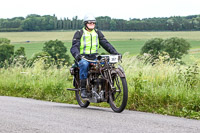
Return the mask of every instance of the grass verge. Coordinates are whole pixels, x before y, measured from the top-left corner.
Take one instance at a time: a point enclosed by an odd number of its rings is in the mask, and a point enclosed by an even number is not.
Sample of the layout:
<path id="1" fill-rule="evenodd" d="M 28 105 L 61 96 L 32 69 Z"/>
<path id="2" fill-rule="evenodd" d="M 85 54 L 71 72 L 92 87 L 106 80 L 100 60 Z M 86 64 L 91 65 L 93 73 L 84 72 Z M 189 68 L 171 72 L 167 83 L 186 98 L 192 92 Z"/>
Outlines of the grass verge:
<path id="1" fill-rule="evenodd" d="M 200 73 L 199 75 L 200 60 L 196 59 L 192 65 L 188 66 L 180 65 L 172 63 L 163 63 L 161 59 L 157 64 L 153 66 L 149 64 L 145 64 L 134 57 L 125 54 L 123 57 L 123 63 L 121 63 L 125 71 L 128 84 L 129 94 L 128 103 L 126 109 L 170 115 L 195 119 L 200 119 Z M 0 95 L 22 97 L 32 98 L 37 99 L 58 102 L 68 103 L 73 104 L 77 104 L 74 92 L 68 91 L 67 92 L 66 88 L 73 88 L 72 83 L 73 78 L 70 74 L 69 67 L 63 67 L 59 69 L 52 67 L 48 69 L 45 69 L 43 62 L 39 61 L 31 68 L 24 68 L 19 66 L 5 69 L 4 68 L 0 69 Z M 107 107 L 109 106 L 105 103 L 101 104 L 93 104 L 96 106 L 100 106 Z"/>

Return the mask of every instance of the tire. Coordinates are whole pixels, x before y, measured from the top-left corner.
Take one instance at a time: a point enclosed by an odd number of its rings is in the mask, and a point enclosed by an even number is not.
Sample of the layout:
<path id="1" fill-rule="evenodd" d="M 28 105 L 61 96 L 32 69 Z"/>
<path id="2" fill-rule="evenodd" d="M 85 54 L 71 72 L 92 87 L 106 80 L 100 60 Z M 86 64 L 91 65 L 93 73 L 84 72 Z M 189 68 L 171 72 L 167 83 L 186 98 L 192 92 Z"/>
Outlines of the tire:
<path id="1" fill-rule="evenodd" d="M 87 108 L 89 106 L 90 102 L 86 100 L 83 100 L 81 97 L 80 88 L 79 90 L 75 92 L 77 101 L 80 106 L 80 107 L 85 108 Z"/>
<path id="2" fill-rule="evenodd" d="M 76 99 L 78 103 L 80 106 L 80 107 L 85 108 L 87 108 L 89 106 L 90 102 L 82 99 L 81 97 L 81 93 L 79 87 L 80 89 L 79 83 L 80 85 L 79 74 L 76 74 L 75 78 L 74 78 L 77 82 L 78 80 L 78 84 L 76 81 L 75 84 L 75 88 L 79 90 L 77 91 L 75 91 Z"/>
<path id="3" fill-rule="evenodd" d="M 113 80 L 115 89 L 111 90 L 113 89 L 110 90 L 109 95 L 109 102 L 110 106 L 114 112 L 120 113 L 121 112 L 124 110 L 127 104 L 128 96 L 128 90 L 127 83 L 125 77 L 119 77 L 119 75 L 117 74 L 113 75 L 112 76 Z M 118 90 L 121 89 L 121 92 L 116 91 Z M 117 82 L 118 81 L 120 82 Z M 119 85 L 121 86 L 118 86 Z"/>

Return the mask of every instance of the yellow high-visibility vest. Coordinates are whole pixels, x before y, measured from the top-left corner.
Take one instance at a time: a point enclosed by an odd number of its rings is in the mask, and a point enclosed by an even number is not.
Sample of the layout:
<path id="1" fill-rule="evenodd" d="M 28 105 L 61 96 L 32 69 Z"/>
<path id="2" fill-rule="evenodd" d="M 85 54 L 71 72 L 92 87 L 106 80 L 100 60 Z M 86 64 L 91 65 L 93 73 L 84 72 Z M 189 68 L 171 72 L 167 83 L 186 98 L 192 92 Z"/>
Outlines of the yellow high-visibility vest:
<path id="1" fill-rule="evenodd" d="M 87 54 L 98 53 L 99 44 L 99 40 L 98 35 L 94 29 L 90 32 L 84 29 L 86 28 L 83 28 L 83 29 L 83 34 L 80 41 L 81 45 L 80 43 L 80 54 Z"/>

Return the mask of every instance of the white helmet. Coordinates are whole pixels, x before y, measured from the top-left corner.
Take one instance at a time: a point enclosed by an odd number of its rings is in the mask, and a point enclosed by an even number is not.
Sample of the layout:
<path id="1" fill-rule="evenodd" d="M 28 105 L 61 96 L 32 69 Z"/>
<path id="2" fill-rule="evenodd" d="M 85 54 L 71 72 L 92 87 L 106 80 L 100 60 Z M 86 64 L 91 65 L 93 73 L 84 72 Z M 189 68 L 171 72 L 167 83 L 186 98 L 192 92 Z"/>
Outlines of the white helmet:
<path id="1" fill-rule="evenodd" d="M 89 22 L 87 21 L 91 21 L 96 22 L 96 21 L 95 17 L 91 14 L 86 14 L 88 15 L 85 15 L 84 19 L 84 23 Z"/>

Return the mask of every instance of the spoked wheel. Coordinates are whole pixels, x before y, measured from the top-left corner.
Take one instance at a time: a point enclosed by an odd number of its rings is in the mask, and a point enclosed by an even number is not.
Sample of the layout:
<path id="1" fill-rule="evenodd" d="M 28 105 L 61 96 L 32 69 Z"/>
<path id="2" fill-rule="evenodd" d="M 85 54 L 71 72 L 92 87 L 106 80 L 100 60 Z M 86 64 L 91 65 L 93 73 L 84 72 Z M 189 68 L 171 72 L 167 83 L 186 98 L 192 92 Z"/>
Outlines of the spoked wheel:
<path id="1" fill-rule="evenodd" d="M 81 97 L 81 91 L 79 90 L 75 92 L 76 94 L 76 98 L 78 102 L 78 104 L 81 106 L 79 107 L 87 108 L 89 106 L 90 102 L 86 100 L 83 100 Z"/>
<path id="2" fill-rule="evenodd" d="M 77 90 L 79 91 L 75 91 L 76 98 L 78 103 L 80 106 L 80 107 L 87 108 L 89 106 L 90 102 L 86 100 L 83 100 L 81 97 L 81 93 L 80 89 Z M 79 83 L 75 83 L 75 88 L 79 88 L 80 88 L 78 84 Z M 78 79 L 78 81 L 79 81 L 79 80 Z"/>
<path id="3" fill-rule="evenodd" d="M 116 73 L 117 74 L 112 74 L 113 84 L 114 88 L 110 90 L 109 98 L 109 102 L 111 107 L 113 111 L 118 113 L 122 112 L 125 108 L 127 104 L 128 96 L 128 90 L 127 83 L 125 77 L 118 77 L 120 76 Z"/>

